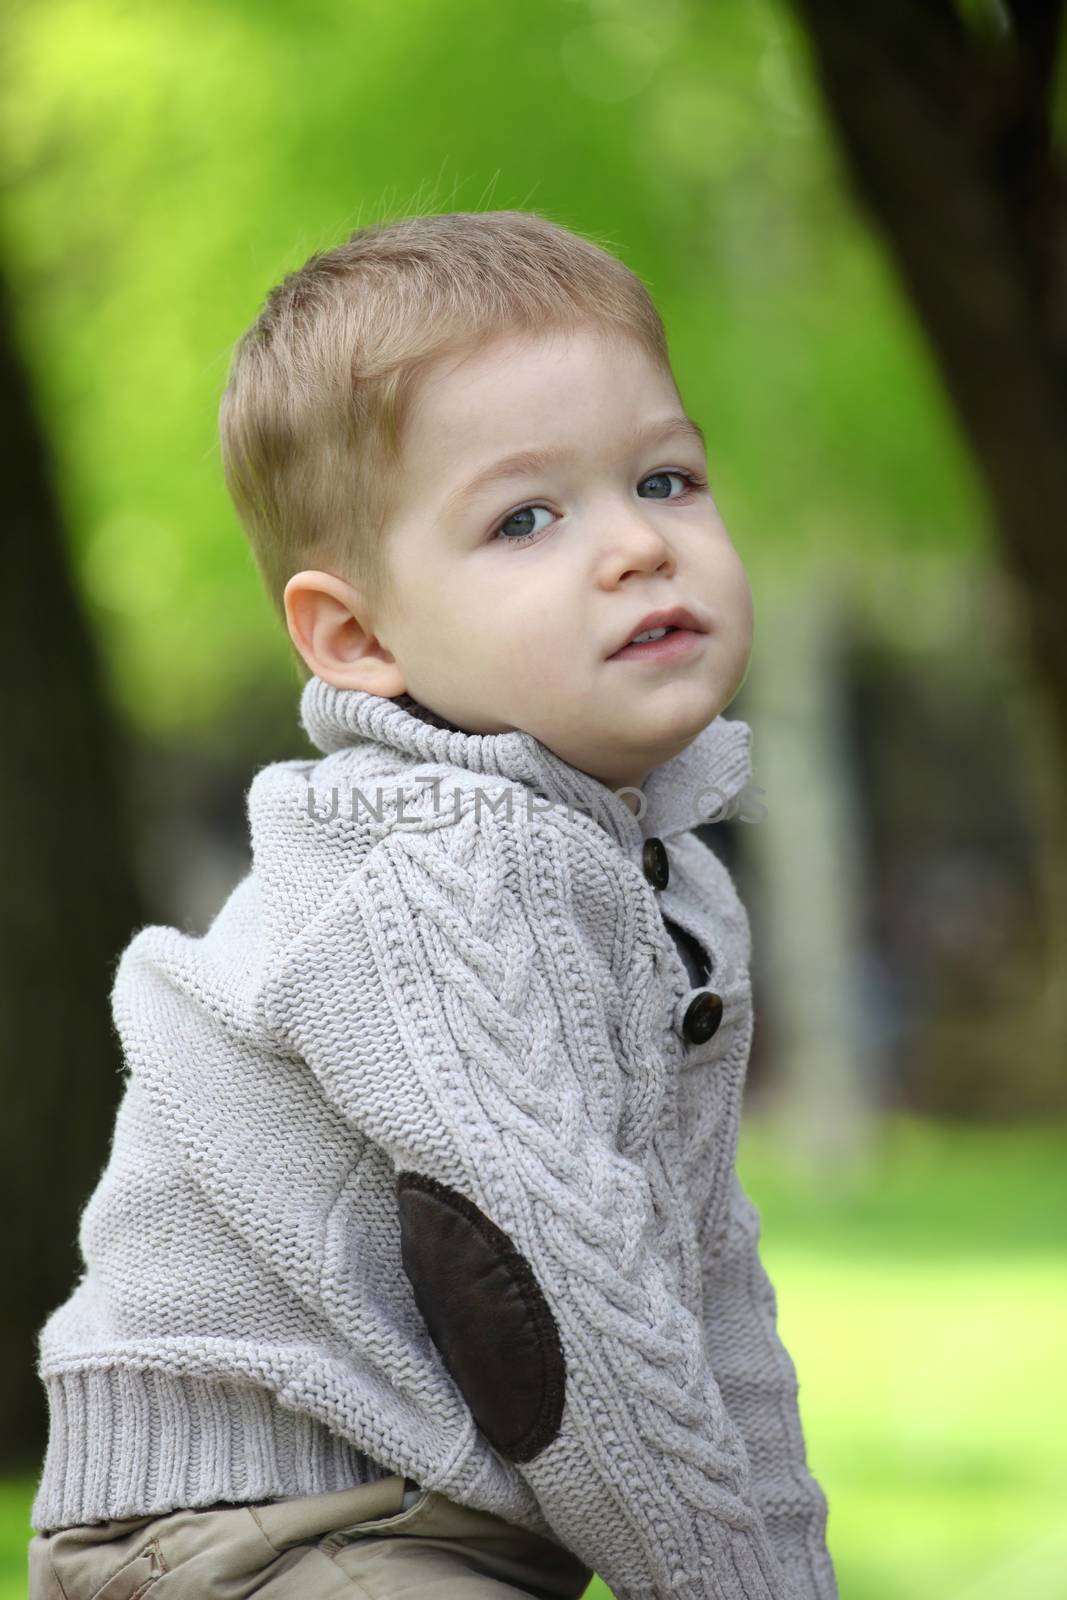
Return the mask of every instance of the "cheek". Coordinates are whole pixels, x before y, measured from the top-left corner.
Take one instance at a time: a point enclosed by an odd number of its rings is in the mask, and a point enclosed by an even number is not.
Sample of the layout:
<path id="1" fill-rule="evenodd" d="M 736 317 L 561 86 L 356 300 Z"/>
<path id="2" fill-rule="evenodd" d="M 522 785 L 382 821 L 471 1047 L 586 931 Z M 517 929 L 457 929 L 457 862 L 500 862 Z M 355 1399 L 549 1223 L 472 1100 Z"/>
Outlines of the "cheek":
<path id="1" fill-rule="evenodd" d="M 747 630 L 751 630 L 753 614 L 753 598 L 747 572 L 736 550 L 730 545 L 715 563 L 712 592 L 724 605 L 734 619 Z"/>
<path id="2" fill-rule="evenodd" d="M 739 615 L 744 623 L 745 630 L 750 637 L 753 631 L 754 613 L 753 596 L 747 573 L 738 560 L 736 582 L 737 604 Z"/>
<path id="3" fill-rule="evenodd" d="M 522 561 L 517 561 L 514 576 L 507 574 L 495 581 L 490 591 L 471 596 L 471 609 L 490 636 L 510 647 L 521 648 L 523 644 L 537 645 L 557 642 L 568 631 L 560 606 L 529 571 L 518 571 Z"/>

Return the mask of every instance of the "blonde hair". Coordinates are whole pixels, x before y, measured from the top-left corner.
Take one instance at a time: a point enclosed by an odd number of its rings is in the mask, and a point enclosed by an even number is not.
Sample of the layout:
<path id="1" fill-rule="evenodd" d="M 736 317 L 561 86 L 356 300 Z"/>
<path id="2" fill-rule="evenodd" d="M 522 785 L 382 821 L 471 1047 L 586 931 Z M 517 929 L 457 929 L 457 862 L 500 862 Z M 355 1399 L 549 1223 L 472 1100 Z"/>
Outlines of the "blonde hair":
<path id="1" fill-rule="evenodd" d="M 523 211 L 433 213 L 368 225 L 328 252 L 316 253 L 269 292 L 256 320 L 236 344 L 218 414 L 223 474 L 268 595 L 284 623 L 284 589 L 292 574 L 308 567 L 326 569 L 354 584 L 373 609 L 389 591 L 381 537 L 392 507 L 389 489 L 418 382 L 428 365 L 445 354 L 470 352 L 500 333 L 564 331 L 584 325 L 636 340 L 658 364 L 670 368 L 664 325 L 642 281 L 609 250 L 538 213 Z M 311 675 L 296 651 L 302 676 Z"/>

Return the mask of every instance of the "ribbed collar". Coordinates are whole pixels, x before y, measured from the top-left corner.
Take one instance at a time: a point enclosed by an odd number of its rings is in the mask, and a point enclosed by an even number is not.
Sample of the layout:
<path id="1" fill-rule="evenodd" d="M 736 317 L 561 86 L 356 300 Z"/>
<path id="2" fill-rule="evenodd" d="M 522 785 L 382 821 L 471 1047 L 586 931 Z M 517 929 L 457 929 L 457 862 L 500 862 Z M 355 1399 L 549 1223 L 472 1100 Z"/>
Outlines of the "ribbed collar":
<path id="1" fill-rule="evenodd" d="M 683 751 L 650 773 L 640 791 L 645 803 L 643 815 L 635 816 L 624 799 L 605 784 L 561 759 L 532 735 L 519 730 L 495 734 L 476 734 L 460 730 L 406 694 L 391 699 L 352 689 L 338 689 L 313 675 L 302 690 L 299 720 L 312 743 L 326 754 L 370 740 L 418 760 L 462 767 L 469 771 L 529 786 L 545 798 L 585 812 L 605 827 L 622 846 L 630 851 L 651 836 L 666 839 L 704 823 L 720 820 L 751 778 L 751 727 L 742 721 L 716 717 Z"/>

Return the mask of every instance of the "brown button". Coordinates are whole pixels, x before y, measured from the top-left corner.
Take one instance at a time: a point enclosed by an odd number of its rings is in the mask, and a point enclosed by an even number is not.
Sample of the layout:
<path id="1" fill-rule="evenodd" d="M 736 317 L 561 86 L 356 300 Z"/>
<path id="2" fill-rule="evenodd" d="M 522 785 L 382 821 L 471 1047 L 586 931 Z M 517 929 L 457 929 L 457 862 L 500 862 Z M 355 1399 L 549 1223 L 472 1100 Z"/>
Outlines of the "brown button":
<path id="1" fill-rule="evenodd" d="M 719 994 L 709 991 L 704 991 L 696 996 L 689 1005 L 683 1020 L 683 1033 L 688 1041 L 695 1044 L 702 1044 L 712 1037 L 719 1027 L 723 1014 L 723 1003 Z"/>
<path id="2" fill-rule="evenodd" d="M 643 870 L 647 880 L 658 890 L 666 888 L 669 881 L 669 860 L 665 846 L 660 838 L 650 837 L 644 843 L 642 855 Z"/>

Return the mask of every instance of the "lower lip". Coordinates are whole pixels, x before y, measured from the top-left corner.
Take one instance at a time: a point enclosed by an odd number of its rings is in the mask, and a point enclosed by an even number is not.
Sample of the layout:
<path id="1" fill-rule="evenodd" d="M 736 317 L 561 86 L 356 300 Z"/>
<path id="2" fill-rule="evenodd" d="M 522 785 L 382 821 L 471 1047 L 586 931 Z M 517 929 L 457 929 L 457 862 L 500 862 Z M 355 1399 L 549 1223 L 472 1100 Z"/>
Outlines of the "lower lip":
<path id="1" fill-rule="evenodd" d="M 689 653 L 705 635 L 688 629 L 678 629 L 668 633 L 658 640 L 629 644 L 608 658 L 610 660 L 642 660 L 665 662 L 673 660 Z"/>

